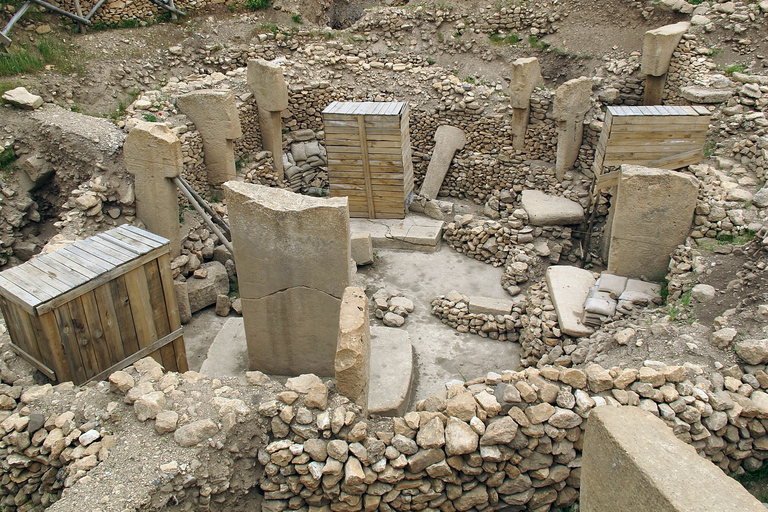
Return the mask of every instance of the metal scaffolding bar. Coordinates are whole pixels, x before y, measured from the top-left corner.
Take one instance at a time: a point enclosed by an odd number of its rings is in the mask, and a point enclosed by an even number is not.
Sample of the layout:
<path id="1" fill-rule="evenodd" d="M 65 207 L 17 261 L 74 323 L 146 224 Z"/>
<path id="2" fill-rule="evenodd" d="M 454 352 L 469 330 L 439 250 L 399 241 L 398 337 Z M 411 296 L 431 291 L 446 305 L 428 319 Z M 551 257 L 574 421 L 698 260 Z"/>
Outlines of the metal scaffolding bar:
<path id="1" fill-rule="evenodd" d="M 27 0 L 16 12 L 6 25 L 0 32 L 0 40 L 5 46 L 9 46 L 12 42 L 8 35 L 10 31 L 13 26 L 24 14 L 31 5 L 32 4 L 31 0 Z"/>

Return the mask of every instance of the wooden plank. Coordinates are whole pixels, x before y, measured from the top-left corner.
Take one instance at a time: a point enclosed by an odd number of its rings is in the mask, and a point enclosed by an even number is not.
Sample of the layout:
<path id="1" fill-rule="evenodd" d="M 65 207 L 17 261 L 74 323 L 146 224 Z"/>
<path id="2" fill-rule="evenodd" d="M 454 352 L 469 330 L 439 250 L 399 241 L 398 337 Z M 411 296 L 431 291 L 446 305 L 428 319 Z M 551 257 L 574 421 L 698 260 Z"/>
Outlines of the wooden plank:
<path id="1" fill-rule="evenodd" d="M 8 300 L 13 302 L 30 314 L 35 315 L 35 305 L 40 304 L 42 300 L 9 280 L 0 273 L 0 294 Z"/>
<path id="2" fill-rule="evenodd" d="M 95 235 L 87 240 L 97 245 L 101 250 L 105 252 L 109 251 L 114 254 L 119 255 L 123 258 L 124 262 L 130 261 L 132 259 L 141 254 L 141 252 L 129 247 L 125 247 L 124 244 L 120 245 L 112 242 L 107 239 L 102 237 L 99 235 Z"/>
<path id="3" fill-rule="evenodd" d="M 82 297 L 76 297 L 67 304 L 69 308 L 71 317 L 71 324 L 74 330 L 74 335 L 77 341 L 77 345 L 84 365 L 85 374 L 89 378 L 98 373 L 99 367 L 94 348 L 90 341 L 91 335 L 86 319 L 84 308 L 82 302 Z M 64 309 L 64 305 L 59 309 Z"/>
<path id="4" fill-rule="evenodd" d="M 125 358 L 126 356 L 121 333 L 124 330 L 134 329 L 132 325 L 128 326 L 121 326 L 119 323 L 111 287 L 109 283 L 105 284 L 93 290 L 98 308 L 99 317 L 103 332 L 104 341 L 112 358 L 110 365 Z"/>
<path id="5" fill-rule="evenodd" d="M 46 255 L 46 257 L 51 259 L 70 269 L 70 272 L 77 272 L 87 279 L 92 279 L 97 277 L 102 273 L 93 270 L 87 266 L 83 265 L 79 262 L 64 255 L 59 251 L 55 251 Z"/>
<path id="6" fill-rule="evenodd" d="M 66 303 L 60 307 L 53 310 L 58 336 L 61 342 L 62 351 L 68 367 L 71 373 L 70 378 L 77 384 L 81 384 L 87 380 L 86 372 L 79 348 L 75 330 L 73 326 L 69 308 Z"/>
<path id="7" fill-rule="evenodd" d="M 143 252 L 166 245 L 146 235 L 150 235 L 152 234 L 145 231 L 137 230 L 137 233 L 127 229 L 125 225 L 124 225 L 104 233 L 128 243 L 141 244 L 147 248 Z"/>
<path id="8" fill-rule="evenodd" d="M 115 279 L 107 283 L 114 307 L 116 316 L 117 323 L 122 341 L 122 345 L 126 356 L 139 350 L 139 345 L 132 312 L 130 305 L 130 301 L 124 276 L 120 276 Z"/>
<path id="9" fill-rule="evenodd" d="M 181 328 L 177 299 L 170 267 L 170 258 L 169 254 L 165 254 L 157 259 L 162 284 L 170 328 L 175 331 Z M 176 360 L 177 371 L 181 373 L 185 372 L 189 370 L 185 346 L 184 338 L 180 336 L 173 340 L 174 355 Z"/>
<path id="10" fill-rule="evenodd" d="M 147 285 L 147 277 L 143 266 L 132 270 L 124 275 L 127 290 L 130 301 L 130 306 L 136 331 L 139 348 L 143 348 L 154 342 L 159 338 L 153 320 L 152 322 L 153 315 L 151 309 L 151 299 Z M 159 353 L 153 353 L 152 357 L 162 364 L 161 358 Z"/>
<path id="11" fill-rule="evenodd" d="M 100 243 L 89 240 L 84 240 L 77 243 L 77 248 L 81 249 L 92 256 L 99 258 L 109 263 L 114 266 L 119 266 L 131 260 L 134 255 L 129 256 L 122 253 L 116 252 Z"/>
<path id="12" fill-rule="evenodd" d="M 9 345 L 12 351 L 35 367 L 45 375 L 52 381 L 56 381 L 56 375 L 53 369 L 52 369 L 39 360 L 28 353 L 13 343 L 10 343 Z"/>
<path id="13" fill-rule="evenodd" d="M 595 189 L 600 190 L 613 187 L 617 185 L 620 177 L 620 171 L 615 171 L 603 174 L 598 177 L 595 183 Z"/>
<path id="14" fill-rule="evenodd" d="M 700 115 L 706 116 L 710 116 L 711 112 L 708 107 L 701 105 L 693 105 L 692 108 Z"/>
<path id="15" fill-rule="evenodd" d="M 156 242 L 159 246 L 163 246 L 169 244 L 169 240 L 146 230 L 142 230 L 134 226 L 127 224 L 120 226 L 120 228 L 129 231 L 129 232 L 149 239 Z"/>
<path id="16" fill-rule="evenodd" d="M 102 324 L 98 301 L 95 291 L 90 291 L 80 297 L 85 315 L 86 323 L 90 334 L 89 339 L 90 348 L 95 355 L 96 362 L 95 373 L 98 373 L 109 367 L 119 360 L 111 352 L 109 344 L 106 338 L 105 330 Z"/>
<path id="17" fill-rule="evenodd" d="M 363 172 L 365 181 L 366 195 L 368 206 L 368 211 L 370 218 L 375 219 L 375 213 L 374 202 L 371 187 L 371 180 L 367 144 L 365 143 L 361 145 L 362 154 Z M 359 115 L 357 119 L 360 132 L 361 141 L 366 141 L 366 133 L 365 118 Z"/>
<path id="18" fill-rule="evenodd" d="M 114 267 L 110 270 L 103 273 L 98 277 L 89 281 L 77 288 L 73 289 L 37 306 L 35 309 L 38 315 L 42 314 L 53 309 L 77 296 L 92 290 L 111 280 L 144 264 L 148 261 L 153 260 L 162 254 L 169 252 L 169 246 L 161 246 L 126 263 L 120 266 Z"/>
<path id="19" fill-rule="evenodd" d="M 75 245 L 71 245 L 56 251 L 63 254 L 68 258 L 75 258 L 81 264 L 101 273 L 105 272 L 111 269 L 115 266 L 109 262 L 90 253 Z"/>
<path id="20" fill-rule="evenodd" d="M 648 162 L 646 165 L 650 167 L 656 167 L 668 169 L 675 169 L 701 162 L 703 159 L 703 149 L 698 149 L 675 155 L 669 156 Z"/>
<path id="21" fill-rule="evenodd" d="M 33 258 L 26 262 L 24 266 L 31 266 L 50 276 L 48 277 L 65 286 L 67 290 L 81 285 L 88 281 L 86 277 L 79 273 L 74 272 L 70 269 L 53 260 L 44 257 Z"/>
<path id="22" fill-rule="evenodd" d="M 679 140 L 704 140 L 706 135 L 702 132 L 680 132 L 659 130 L 651 132 L 618 132 L 612 133 L 609 142 L 613 144 L 638 141 L 643 143 L 648 142 L 659 142 Z"/>
<path id="23" fill-rule="evenodd" d="M 144 265 L 144 268 L 147 279 L 147 285 L 151 302 L 152 316 L 156 332 L 158 337 L 162 338 L 171 332 L 163 291 L 163 287 L 161 281 L 157 261 L 154 260 Z M 172 345 L 166 345 L 160 349 L 160 356 L 162 360 L 162 364 L 166 371 L 178 371 Z"/>
<path id="24" fill-rule="evenodd" d="M 144 357 L 152 353 L 157 351 L 169 343 L 170 343 L 182 335 L 183 329 L 179 328 L 171 333 L 145 347 L 123 360 L 89 379 L 89 381 L 96 381 L 103 380 L 116 371 L 123 369 Z"/>
<path id="25" fill-rule="evenodd" d="M 59 295 L 68 288 L 65 284 L 51 279 L 48 274 L 31 266 L 20 265 L 20 266 L 10 268 L 3 271 L 3 276 L 9 281 L 24 289 L 36 297 L 41 300 L 48 300 Z"/>
<path id="26" fill-rule="evenodd" d="M 153 247 L 148 246 L 134 240 L 130 239 L 128 241 L 117 238 L 107 233 L 100 233 L 94 237 L 120 247 L 136 255 L 141 254 L 153 249 Z"/>
<path id="27" fill-rule="evenodd" d="M 42 339 L 46 340 L 46 345 L 44 345 L 50 352 L 50 357 L 51 367 L 54 371 L 58 382 L 74 381 L 74 377 L 69 365 L 69 361 L 65 353 L 64 346 L 64 341 L 61 336 L 58 326 L 57 318 L 54 312 L 49 312 L 38 317 L 39 326 L 44 335 Z"/>
<path id="28" fill-rule="evenodd" d="M 4 297 L 0 297 L 0 307 L 12 342 L 18 346 L 30 352 L 36 359 L 41 355 L 37 346 L 39 342 L 33 335 L 31 327 L 24 323 L 22 318 L 26 317 L 28 319 L 30 315 L 19 307 Z M 46 340 L 39 340 L 44 342 Z"/>

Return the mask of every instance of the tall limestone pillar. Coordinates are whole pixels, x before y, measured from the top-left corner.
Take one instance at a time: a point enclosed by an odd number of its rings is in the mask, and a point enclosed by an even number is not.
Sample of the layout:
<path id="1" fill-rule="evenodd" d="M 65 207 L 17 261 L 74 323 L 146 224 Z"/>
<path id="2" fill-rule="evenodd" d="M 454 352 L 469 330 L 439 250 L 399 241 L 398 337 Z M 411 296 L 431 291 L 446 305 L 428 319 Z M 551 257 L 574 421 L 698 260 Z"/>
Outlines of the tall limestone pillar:
<path id="1" fill-rule="evenodd" d="M 646 75 L 644 98 L 644 105 L 661 105 L 666 78 L 671 58 L 683 35 L 690 26 L 690 22 L 681 22 L 669 25 L 647 31 L 644 36 L 641 66 L 641 72 Z"/>
<path id="2" fill-rule="evenodd" d="M 284 174 L 282 155 L 282 129 L 281 112 L 288 108 L 288 89 L 282 73 L 282 68 L 277 64 L 261 59 L 249 60 L 247 72 L 248 85 L 255 97 L 259 112 L 259 120 L 262 139 L 262 147 L 273 154 L 275 173 L 282 181 Z"/>
<path id="3" fill-rule="evenodd" d="M 512 129 L 513 133 L 513 146 L 515 150 L 523 151 L 525 142 L 525 135 L 529 121 L 530 111 L 530 97 L 534 88 L 541 85 L 543 81 L 538 59 L 534 57 L 516 59 L 511 66 L 510 95 L 513 117 Z"/>
<path id="4" fill-rule="evenodd" d="M 592 84 L 591 79 L 586 76 L 564 82 L 555 92 L 553 107 L 554 118 L 557 122 L 557 143 L 555 171 L 558 180 L 562 182 L 565 172 L 572 168 L 578 157 L 583 135 L 583 120 L 590 106 L 590 99 Z"/>
<path id="5" fill-rule="evenodd" d="M 278 375 L 297 375 L 310 372 L 320 376 L 333 376 L 342 298 L 350 278 L 350 236 L 347 198 L 315 198 L 280 189 L 232 181 L 223 185 L 228 207 L 248 349 L 251 369 Z"/>

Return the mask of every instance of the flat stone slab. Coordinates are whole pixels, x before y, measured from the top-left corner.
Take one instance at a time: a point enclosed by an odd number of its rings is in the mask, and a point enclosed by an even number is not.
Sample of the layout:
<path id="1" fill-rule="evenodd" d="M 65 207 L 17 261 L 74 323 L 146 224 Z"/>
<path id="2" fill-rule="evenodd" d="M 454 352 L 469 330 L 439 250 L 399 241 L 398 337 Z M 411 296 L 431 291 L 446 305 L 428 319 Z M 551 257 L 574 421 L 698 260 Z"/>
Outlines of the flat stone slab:
<path id="1" fill-rule="evenodd" d="M 231 377 L 245 374 L 249 369 L 249 362 L 243 317 L 234 317 L 227 320 L 221 330 L 216 336 L 207 353 L 207 357 L 201 367 L 200 372 L 212 378 Z"/>
<path id="2" fill-rule="evenodd" d="M 595 279 L 590 271 L 570 266 L 550 266 L 546 272 L 546 280 L 550 295 L 557 314 L 560 329 L 564 334 L 575 337 L 581 337 L 588 336 L 594 332 L 593 328 L 583 325 L 581 319 L 584 309 L 584 304 L 589 294 L 590 289 L 595 283 Z"/>
<path id="3" fill-rule="evenodd" d="M 553 226 L 578 224 L 584 221 L 585 215 L 582 206 L 578 203 L 563 197 L 549 195 L 537 190 L 523 190 L 521 200 L 521 206 L 528 214 L 530 224 L 536 226 Z"/>
<path id="4" fill-rule="evenodd" d="M 473 314 L 500 315 L 510 315 L 513 305 L 513 300 L 499 299 L 487 297 L 475 296 L 469 296 L 469 312 Z"/>
<path id="5" fill-rule="evenodd" d="M 371 325 L 370 384 L 368 402 L 369 413 L 384 416 L 403 416 L 409 404 L 412 389 L 413 371 L 413 349 L 408 332 L 402 329 Z"/>
<path id="6" fill-rule="evenodd" d="M 362 219 L 354 218 L 350 219 L 350 230 L 353 235 L 361 233 L 370 233 L 372 244 L 374 249 L 398 249 L 434 253 L 439 247 L 444 225 L 443 221 L 417 215 L 406 215 L 405 219 Z"/>
<path id="7" fill-rule="evenodd" d="M 682 97 L 694 103 L 716 104 L 726 102 L 733 95 L 733 91 L 729 89 L 718 89 L 700 86 L 686 86 L 680 88 L 680 93 Z"/>

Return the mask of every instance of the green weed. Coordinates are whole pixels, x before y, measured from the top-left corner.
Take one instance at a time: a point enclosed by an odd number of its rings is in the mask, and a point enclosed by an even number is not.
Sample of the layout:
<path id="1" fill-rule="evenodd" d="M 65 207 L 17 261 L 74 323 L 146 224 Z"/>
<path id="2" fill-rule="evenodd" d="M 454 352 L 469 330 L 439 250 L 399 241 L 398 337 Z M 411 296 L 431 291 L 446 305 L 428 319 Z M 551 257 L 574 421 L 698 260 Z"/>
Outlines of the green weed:
<path id="1" fill-rule="evenodd" d="M 430 57 L 426 59 L 427 62 L 430 66 L 435 64 L 435 60 Z"/>
<path id="2" fill-rule="evenodd" d="M 273 34 L 277 34 L 278 30 L 278 26 L 276 24 L 272 23 L 262 23 L 260 28 L 264 30 L 266 30 L 272 33 Z"/>
<path id="3" fill-rule="evenodd" d="M 495 44 L 506 44 L 513 45 L 518 43 L 521 39 L 516 33 L 512 33 L 505 35 L 498 33 L 494 33 L 489 35 L 490 41 Z"/>
<path id="4" fill-rule="evenodd" d="M 528 42 L 531 47 L 535 49 L 544 50 L 548 48 L 551 44 L 540 40 L 535 36 L 532 35 L 528 37 Z"/>
<path id="5" fill-rule="evenodd" d="M 271 0 L 246 0 L 246 4 L 249 10 L 253 11 L 266 9 L 271 5 Z"/>
<path id="6" fill-rule="evenodd" d="M 0 170 L 4 171 L 10 167 L 17 158 L 13 148 L 9 147 L 0 152 Z"/>
<path id="7" fill-rule="evenodd" d="M 41 37 L 36 44 L 23 44 L 19 45 L 8 53 L 0 54 L 0 76 L 11 76 L 20 74 L 31 73 L 41 70 L 46 66 L 51 65 L 59 71 L 66 74 L 75 72 L 80 74 L 84 72 L 88 56 L 73 52 L 71 47 L 67 48 L 62 41 L 56 38 Z"/>
<path id="8" fill-rule="evenodd" d="M 154 114 L 148 113 L 144 113 L 143 116 L 144 120 L 148 122 L 153 122 L 151 123 L 157 122 L 157 118 Z"/>
<path id="9" fill-rule="evenodd" d="M 730 66 L 725 67 L 723 70 L 726 74 L 726 75 L 731 76 L 735 73 L 745 73 L 746 71 L 744 65 L 742 64 L 737 63 Z"/>
<path id="10" fill-rule="evenodd" d="M 704 145 L 703 152 L 703 154 L 705 158 L 709 158 L 713 155 L 716 144 L 714 141 L 706 141 Z"/>
<path id="11" fill-rule="evenodd" d="M 299 24 L 303 24 L 303 18 L 302 20 L 301 14 L 295 13 L 291 14 L 291 16 L 292 22 Z"/>

